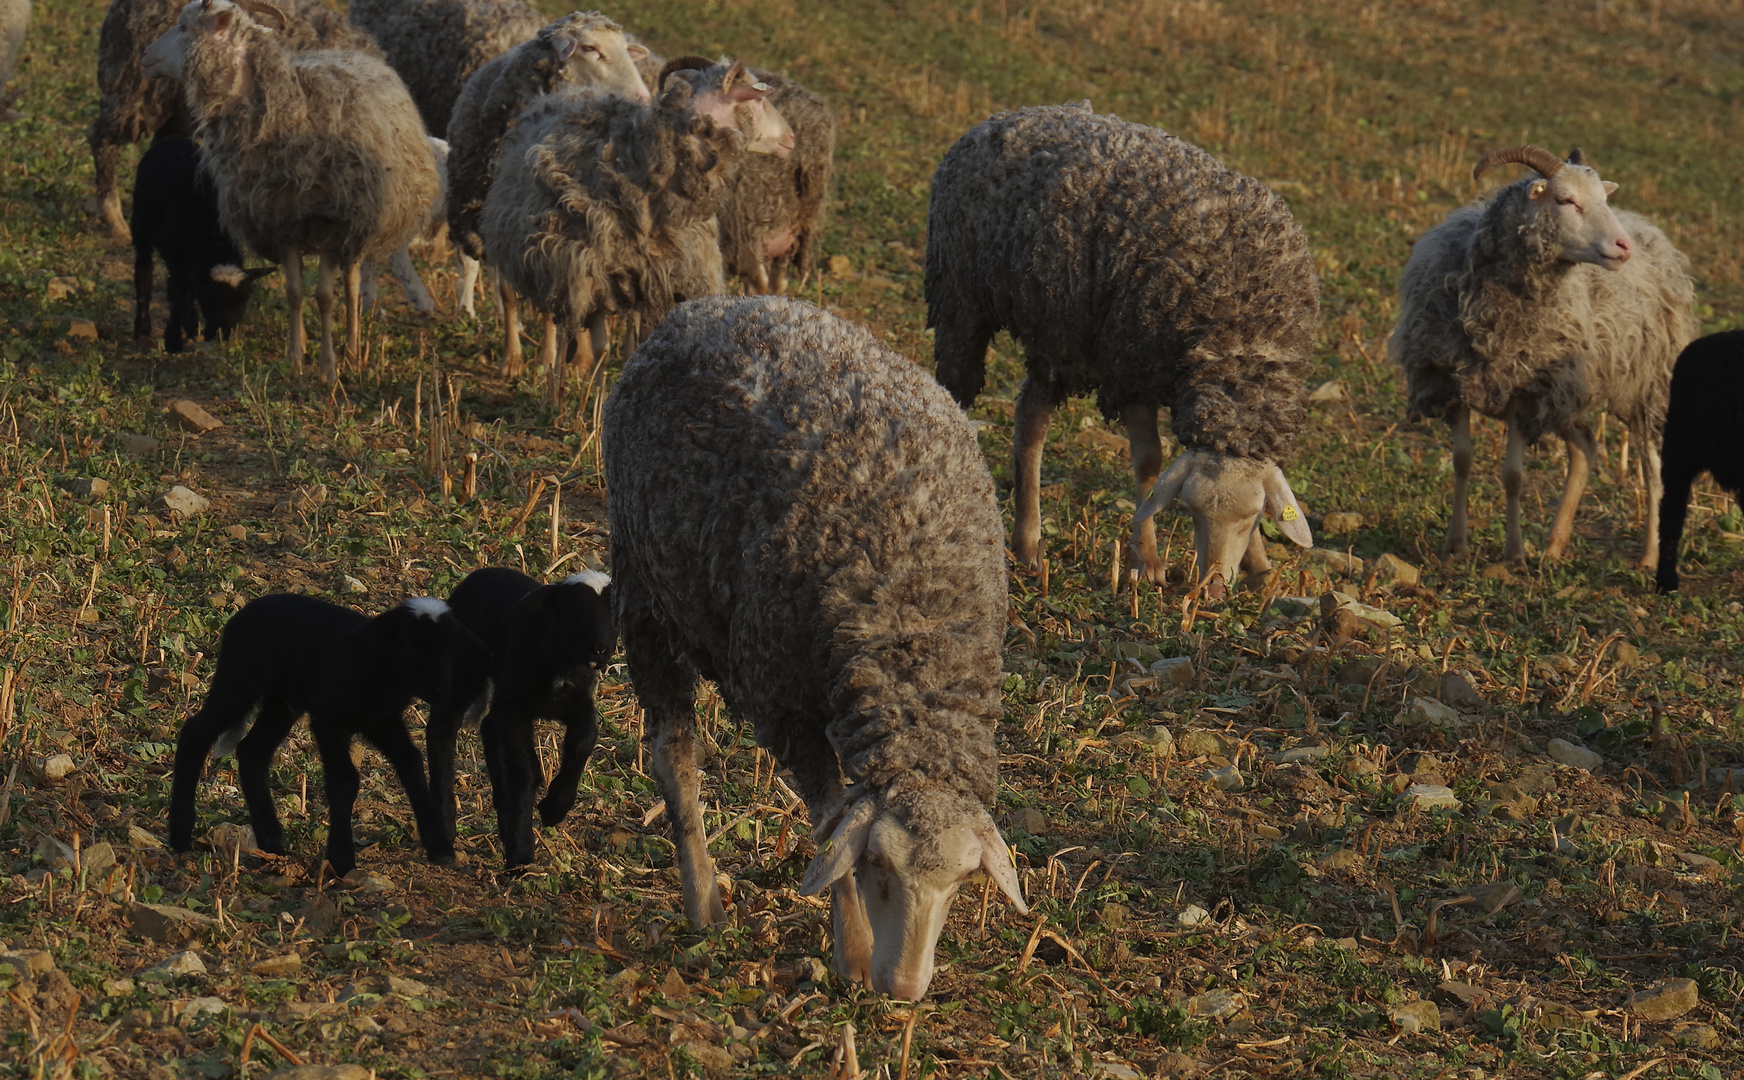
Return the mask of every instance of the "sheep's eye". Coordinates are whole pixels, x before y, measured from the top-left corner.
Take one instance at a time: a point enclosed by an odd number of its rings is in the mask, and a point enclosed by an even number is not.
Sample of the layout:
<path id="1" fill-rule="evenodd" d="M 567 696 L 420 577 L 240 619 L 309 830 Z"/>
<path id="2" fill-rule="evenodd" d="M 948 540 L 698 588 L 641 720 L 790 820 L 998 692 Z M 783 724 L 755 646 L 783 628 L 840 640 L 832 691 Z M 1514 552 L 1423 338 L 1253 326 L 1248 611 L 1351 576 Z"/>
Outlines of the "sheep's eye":
<path id="1" fill-rule="evenodd" d="M 1557 200 L 1558 204 L 1576 206 L 1577 210 L 1579 208 L 1572 197 L 1564 196 L 1560 196 Z"/>

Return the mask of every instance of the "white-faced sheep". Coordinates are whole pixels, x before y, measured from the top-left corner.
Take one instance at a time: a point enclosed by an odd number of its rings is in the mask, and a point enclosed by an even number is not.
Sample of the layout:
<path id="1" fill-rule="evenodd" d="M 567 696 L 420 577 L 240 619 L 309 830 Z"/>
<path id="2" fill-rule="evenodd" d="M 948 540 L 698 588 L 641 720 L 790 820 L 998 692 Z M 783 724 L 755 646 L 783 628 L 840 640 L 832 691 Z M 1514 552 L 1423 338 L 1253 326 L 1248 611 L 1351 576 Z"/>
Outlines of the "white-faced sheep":
<path id="1" fill-rule="evenodd" d="M 202 316 L 206 340 L 225 340 L 242 321 L 256 281 L 276 268 L 243 269 L 243 254 L 220 226 L 216 192 L 210 177 L 200 166 L 197 146 L 189 139 L 171 136 L 156 138 L 136 169 L 131 224 L 135 258 L 135 339 L 150 338 L 152 331 L 150 308 L 154 273 L 154 252 L 161 256 L 166 267 L 169 314 L 163 337 L 166 352 L 182 352 L 186 342 L 200 335 Z"/>
<path id="2" fill-rule="evenodd" d="M 402 76 L 432 136 L 444 136 L 459 92 L 469 78 L 484 64 L 536 35 L 548 21 L 537 9 L 519 0 L 350 0 L 348 16 L 351 24 L 369 33 L 382 49 L 390 65 Z"/>
<path id="3" fill-rule="evenodd" d="M 999 764 L 993 736 L 1002 714 L 1000 652 L 1007 602 L 1001 521 L 990 477 L 971 426 L 924 371 L 881 344 L 867 329 L 791 299 L 711 297 L 681 305 L 637 348 L 605 407 L 602 437 L 609 488 L 614 605 L 629 671 L 645 715 L 645 738 L 675 832 L 686 914 L 697 925 L 724 921 L 699 806 L 694 699 L 698 677 L 713 680 L 731 712 L 754 725 L 757 741 L 793 773 L 819 845 L 801 891 L 832 889 L 836 968 L 888 994 L 918 1000 L 929 986 L 937 937 L 957 888 L 979 869 L 1025 911 L 1011 857 L 991 816 Z"/>
<path id="4" fill-rule="evenodd" d="M 1452 429 L 1455 488 L 1444 553 L 1454 558 L 1466 554 L 1468 482 L 1473 456 L 1469 414 L 1475 411 L 1507 422 L 1507 450 L 1501 478 L 1506 496 L 1506 559 L 1524 562 L 1520 501 L 1525 448 L 1546 433 L 1564 438 L 1570 455 L 1566 483 L 1544 554 L 1560 558 L 1568 543 L 1596 444 L 1585 417 L 1603 408 L 1620 417 L 1641 444 L 1648 488 L 1648 521 L 1641 566 L 1655 565 L 1660 494 L 1659 439 L 1673 361 L 1698 331 L 1687 261 L 1657 228 L 1638 215 L 1609 207 L 1607 198 L 1616 188 L 1574 151 L 1566 163 L 1541 147 L 1525 145 L 1489 152 L 1474 166 L 1474 178 L 1499 163 L 1522 163 L 1536 172 L 1460 209 L 1416 241 L 1400 282 L 1401 314 L 1388 348 L 1405 373 L 1412 416 L 1446 419 Z"/>
<path id="5" fill-rule="evenodd" d="M 815 269 L 833 160 L 836 122 L 825 100 L 800 84 L 779 74 L 752 69 L 753 78 L 769 86 L 768 100 L 794 131 L 794 150 L 789 156 L 759 155 L 747 159 L 729 184 L 729 193 L 719 215 L 720 245 L 726 270 L 758 293 L 785 293 L 790 268 L 801 280 Z"/>
<path id="6" fill-rule="evenodd" d="M 500 143 L 529 105 L 542 96 L 564 87 L 596 87 L 603 91 L 646 103 L 650 96 L 635 65 L 648 54 L 644 46 L 630 41 L 618 24 L 597 12 L 575 12 L 546 25 L 531 39 L 483 65 L 463 86 L 448 126 L 450 239 L 466 254 L 493 265 L 478 223 L 494 176 Z M 505 340 L 501 370 L 504 375 L 517 376 L 524 370 L 517 296 L 506 282 L 501 285 Z M 544 350 L 546 363 L 554 361 L 557 341 L 554 320 L 547 315 Z"/>
<path id="7" fill-rule="evenodd" d="M 658 97 L 651 106 L 600 91 L 565 90 L 534 101 L 503 141 L 480 225 L 491 260 L 512 288 L 552 316 L 570 335 L 571 358 L 585 379 L 605 345 L 606 314 L 632 311 L 650 326 L 681 300 L 725 291 L 716 215 L 726 195 L 728 183 L 747 155 L 790 153 L 794 134 L 741 63 L 687 57 L 667 63 Z"/>
<path id="8" fill-rule="evenodd" d="M 99 110 L 87 134 L 95 166 L 95 190 L 102 218 L 118 241 L 125 243 L 130 238 L 117 183 L 121 147 L 157 135 L 190 135 L 192 126 L 181 91 L 172 80 L 146 75 L 142 62 L 144 49 L 176 24 L 185 0 L 112 0 L 99 32 L 97 79 L 100 96 Z M 275 6 L 285 15 L 280 43 L 295 51 L 330 48 L 377 52 L 372 38 L 348 26 L 342 16 L 317 0 L 288 0 Z"/>
<path id="9" fill-rule="evenodd" d="M 1080 104 L 1000 113 L 965 134 L 946 154 L 935 173 L 928 219 L 925 289 L 939 381 L 967 408 L 983 387 L 986 351 L 995 332 L 1005 328 L 1024 348 L 1026 375 L 1016 404 L 1016 491 L 1013 548 L 1019 561 L 1033 567 L 1041 561 L 1040 462 L 1049 417 L 1064 398 L 1096 391 L 1103 416 L 1124 423 L 1140 493 L 1151 492 L 1135 516 L 1132 566 L 1146 581 L 1165 581 L 1151 514 L 1179 498 L 1193 514 L 1199 578 L 1213 598 L 1234 583 L 1237 565 L 1253 573 L 1270 568 L 1256 520 L 1262 512 L 1273 516 L 1286 536 L 1307 547 L 1312 536 L 1282 471 L 1307 412 L 1303 379 L 1317 327 L 1317 281 L 1306 239 L 1284 203 L 1262 183 L 1229 169 L 1208 154 L 1158 129 L 1099 114 Z M 1157 421 L 1159 407 L 1168 406 L 1183 452 L 1164 473 Z"/>
<path id="10" fill-rule="evenodd" d="M 16 92 L 8 92 L 8 87 L 15 72 L 17 60 L 21 52 L 31 15 L 31 0 L 0 0 L 0 121 L 16 119 L 20 116 L 10 108 L 10 102 L 16 98 Z"/>
<path id="11" fill-rule="evenodd" d="M 580 778 L 598 737 L 594 693 L 599 674 L 610 660 L 617 641 L 610 610 L 609 577 L 597 571 L 583 571 L 549 586 L 510 568 L 488 567 L 470 573 L 448 598 L 455 617 L 478 637 L 488 652 L 488 669 L 458 673 L 451 701 L 432 709 L 427 734 L 432 792 L 440 825 L 452 838 L 454 825 L 454 751 L 458 729 L 469 720 L 477 720 L 491 781 L 499 835 L 507 867 L 528 865 L 534 859 L 533 810 L 542 776 L 535 736 L 535 721 L 543 717 L 565 725 L 558 770 L 537 807 L 543 825 L 559 824 L 573 807 Z"/>
<path id="12" fill-rule="evenodd" d="M 1661 471 L 1663 486 L 1656 585 L 1662 593 L 1679 588 L 1678 557 L 1691 488 L 1696 478 L 1704 472 L 1735 499 L 1744 498 L 1744 331 L 1730 331 L 1699 338 L 1683 350 L 1672 374 L 1664 423 Z"/>
<path id="13" fill-rule="evenodd" d="M 287 355 L 296 374 L 302 371 L 305 350 L 302 311 L 302 256 L 320 256 L 316 300 L 321 319 L 320 375 L 330 383 L 339 377 L 333 342 L 334 277 L 343 275 L 347 361 L 354 363 L 361 354 L 360 275 L 364 259 L 385 259 L 409 240 L 437 198 L 438 176 L 418 113 L 399 78 L 383 61 L 359 52 L 335 50 L 293 53 L 278 42 L 273 28 L 284 26 L 284 18 L 264 0 L 191 0 L 175 26 L 146 49 L 146 71 L 181 79 L 202 143 L 203 158 L 216 183 L 222 224 L 233 237 L 283 267 L 290 318 Z"/>
<path id="14" fill-rule="evenodd" d="M 412 599 L 372 619 L 347 608 L 295 594 L 274 594 L 251 601 L 227 622 L 211 687 L 202 708 L 184 723 L 177 740 L 169 815 L 169 840 L 174 851 L 192 847 L 197 786 L 210 752 L 236 753 L 238 778 L 258 848 L 273 854 L 285 854 L 284 838 L 267 779 L 271 759 L 299 717 L 306 713 L 321 757 L 330 812 L 327 859 L 341 875 L 356 865 L 350 817 L 358 789 L 358 775 L 350 756 L 350 739 L 360 734 L 388 758 L 408 794 L 422 843 L 433 863 L 453 863 L 452 837 L 439 828 L 425 778 L 423 760 L 401 717 L 414 697 L 433 703 L 447 701 L 453 672 L 479 666 L 484 648 L 437 599 Z"/>

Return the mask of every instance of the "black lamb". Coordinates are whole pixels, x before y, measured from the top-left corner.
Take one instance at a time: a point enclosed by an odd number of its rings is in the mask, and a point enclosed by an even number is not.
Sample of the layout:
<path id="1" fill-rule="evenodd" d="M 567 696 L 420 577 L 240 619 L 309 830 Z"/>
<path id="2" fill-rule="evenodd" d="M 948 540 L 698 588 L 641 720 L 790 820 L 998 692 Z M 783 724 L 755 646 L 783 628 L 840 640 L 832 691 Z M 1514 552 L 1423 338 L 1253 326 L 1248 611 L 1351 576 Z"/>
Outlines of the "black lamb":
<path id="1" fill-rule="evenodd" d="M 1729 331 L 1700 338 L 1685 347 L 1676 362 L 1670 383 L 1669 402 L 1663 434 L 1661 474 L 1664 490 L 1660 509 L 1656 583 L 1660 592 L 1670 592 L 1679 588 L 1678 559 L 1691 485 L 1703 471 L 1735 499 L 1744 493 L 1744 331 Z"/>

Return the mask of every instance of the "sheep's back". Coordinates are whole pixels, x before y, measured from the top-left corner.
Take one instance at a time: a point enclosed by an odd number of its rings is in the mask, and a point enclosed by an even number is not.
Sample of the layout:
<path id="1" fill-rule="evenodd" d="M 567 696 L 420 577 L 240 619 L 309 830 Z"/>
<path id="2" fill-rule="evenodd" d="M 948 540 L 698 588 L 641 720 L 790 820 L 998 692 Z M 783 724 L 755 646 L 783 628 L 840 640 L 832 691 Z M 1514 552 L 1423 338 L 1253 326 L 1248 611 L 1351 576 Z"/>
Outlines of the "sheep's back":
<path id="1" fill-rule="evenodd" d="M 382 0 L 360 0 L 351 4 L 350 19 L 379 42 L 388 60 L 405 82 L 431 134 L 444 135 L 462 86 L 481 66 L 537 34 L 547 21 L 537 10 L 519 0 L 419 0 L 409 3 L 387 3 Z"/>
<path id="2" fill-rule="evenodd" d="M 142 51 L 175 24 L 183 5 L 173 0 L 113 0 L 100 27 L 97 54 L 97 85 L 104 100 L 102 119 L 112 126 L 106 134 L 121 142 L 135 142 L 153 132 L 177 107 L 181 96 L 175 82 L 168 80 L 147 80 L 143 73 Z"/>
<path id="3" fill-rule="evenodd" d="M 644 596 L 672 634 L 709 667 L 735 712 L 756 722 L 764 745 L 785 745 L 789 725 L 824 726 L 852 776 L 890 776 L 902 771 L 956 770 L 985 802 L 993 790 L 992 726 L 999 714 L 999 652 L 1006 602 L 1002 528 L 993 488 L 974 433 L 956 405 L 924 371 L 878 343 L 865 328 L 789 299 L 712 297 L 680 305 L 634 353 L 606 406 L 603 433 L 610 498 L 614 590 L 623 604 Z M 892 726 L 924 728 L 933 721 L 952 731 L 886 741 Z"/>
<path id="4" fill-rule="evenodd" d="M 1157 129 L 1096 114 L 1081 105 L 1024 109 L 997 115 L 969 132 L 945 155 L 935 175 L 928 227 L 927 286 L 930 318 L 970 318 L 1007 330 L 1024 345 L 1028 374 L 1071 396 L 1097 389 L 1103 412 L 1113 418 L 1127 402 L 1170 406 L 1182 442 L 1222 452 L 1273 458 L 1285 457 L 1305 413 L 1301 384 L 1317 324 L 1317 280 L 1304 235 L 1284 203 L 1261 182 L 1228 169 L 1209 154 Z"/>

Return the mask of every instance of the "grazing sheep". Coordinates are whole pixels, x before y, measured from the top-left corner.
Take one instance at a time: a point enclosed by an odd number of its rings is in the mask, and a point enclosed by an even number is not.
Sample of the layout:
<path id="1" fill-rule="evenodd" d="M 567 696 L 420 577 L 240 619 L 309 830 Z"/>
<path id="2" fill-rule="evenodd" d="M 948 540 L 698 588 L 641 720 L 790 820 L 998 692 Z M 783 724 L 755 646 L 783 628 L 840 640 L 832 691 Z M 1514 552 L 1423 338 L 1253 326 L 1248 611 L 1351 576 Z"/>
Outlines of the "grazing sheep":
<path id="1" fill-rule="evenodd" d="M 728 196 L 720 212 L 720 244 L 726 269 L 758 293 L 785 293 L 790 266 L 802 280 L 814 270 L 821 236 L 835 140 L 835 120 L 823 98 L 784 76 L 753 69 L 752 77 L 770 87 L 768 99 L 794 131 L 794 151 L 787 157 L 760 155 L 747 159 L 730 184 Z"/>
<path id="2" fill-rule="evenodd" d="M 605 408 L 602 435 L 609 489 L 614 605 L 630 673 L 645 714 L 645 736 L 674 828 L 687 917 L 699 925 L 724 921 L 699 807 L 694 698 L 698 677 L 713 680 L 730 710 L 753 724 L 758 742 L 792 772 L 813 824 L 819 849 L 801 888 L 808 895 L 832 888 L 836 968 L 888 994 L 918 1000 L 931 982 L 934 946 L 956 888 L 981 869 L 1024 911 L 1016 870 L 992 816 L 999 763 L 993 737 L 1002 713 L 1000 654 L 1007 604 L 1001 521 L 990 477 L 971 426 L 924 371 L 879 343 L 867 329 L 791 299 L 709 297 L 677 307 L 630 358 Z"/>
<path id="3" fill-rule="evenodd" d="M 200 166 L 198 148 L 189 138 L 158 137 L 140 160 L 136 173 L 131 221 L 135 257 L 134 280 L 136 304 L 134 338 L 150 338 L 154 251 L 163 257 L 168 277 L 167 296 L 170 310 L 164 333 L 164 347 L 170 354 L 184 351 L 186 341 L 199 334 L 202 316 L 206 340 L 227 340 L 243 318 L 256 281 L 276 268 L 242 269 L 243 254 L 220 227 L 216 192 L 210 178 Z"/>
<path id="4" fill-rule="evenodd" d="M 431 135 L 444 136 L 460 89 L 481 66 L 536 35 L 549 20 L 532 6 L 519 0 L 352 0 L 349 6 L 349 23 L 371 35 L 408 88 Z"/>
<path id="5" fill-rule="evenodd" d="M 192 848 L 197 786 L 209 753 L 236 753 L 238 778 L 258 848 L 273 854 L 285 854 L 284 838 L 267 779 L 271 759 L 299 717 L 307 712 L 321 758 L 331 812 L 327 859 L 341 875 L 355 866 L 350 820 L 359 779 L 349 753 L 351 736 L 361 734 L 389 759 L 408 794 L 422 841 L 432 863 L 453 863 L 452 843 L 436 824 L 420 754 L 400 717 L 414 696 L 435 703 L 448 699 L 451 671 L 478 663 L 482 647 L 438 599 L 414 598 L 371 620 L 350 609 L 295 594 L 273 594 L 247 603 L 225 626 L 216 672 L 203 707 L 185 722 L 177 738 L 169 815 L 169 840 L 174 851 Z"/>
<path id="6" fill-rule="evenodd" d="M 1544 553 L 1558 559 L 1567 546 L 1596 445 L 1585 416 L 1602 409 L 1620 417 L 1642 445 L 1649 499 L 1643 568 L 1657 563 L 1660 474 L 1658 445 L 1673 360 L 1698 331 L 1687 260 L 1658 229 L 1638 215 L 1607 206 L 1616 184 L 1603 180 L 1576 149 L 1566 163 L 1541 147 L 1525 145 L 1488 152 L 1473 169 L 1474 179 L 1498 163 L 1522 163 L 1536 172 L 1460 209 L 1416 241 L 1400 282 L 1401 313 L 1388 350 L 1405 372 L 1411 415 L 1446 419 L 1452 429 L 1455 488 L 1444 554 L 1458 558 L 1468 551 L 1467 496 L 1472 457 L 1471 411 L 1506 421 L 1508 437 L 1502 480 L 1506 496 L 1506 559 L 1524 562 L 1519 507 L 1525 449 L 1545 433 L 1563 437 L 1570 453 L 1566 484 Z"/>
<path id="7" fill-rule="evenodd" d="M 536 100 L 503 140 L 480 226 L 491 260 L 512 288 L 551 315 L 570 335 L 571 357 L 585 380 L 605 345 L 605 319 L 608 312 L 635 312 L 650 326 L 681 300 L 724 291 L 716 215 L 734 173 L 748 154 L 788 154 L 795 136 L 777 110 L 767 104 L 767 87 L 753 79 L 741 63 L 688 57 L 668 63 L 656 101 L 651 106 L 600 91 L 565 90 Z"/>
<path id="8" fill-rule="evenodd" d="M 10 109 L 9 104 L 16 96 L 16 92 L 8 93 L 7 88 L 16 69 L 16 63 L 23 44 L 31 14 L 31 0 L 0 0 L 0 120 L 16 119 L 21 115 Z"/>
<path id="9" fill-rule="evenodd" d="M 1685 348 L 1676 363 L 1669 386 L 1669 400 L 1664 419 L 1661 472 L 1664 490 L 1659 518 L 1659 540 L 1656 584 L 1661 593 L 1679 588 L 1678 557 L 1691 486 L 1700 473 L 1707 472 L 1716 484 L 1736 499 L 1744 497 L 1744 331 L 1731 331 L 1698 338 Z"/>
<path id="10" fill-rule="evenodd" d="M 320 374 L 329 383 L 339 376 L 333 346 L 334 276 L 343 274 L 348 364 L 361 355 L 360 267 L 365 259 L 386 258 L 408 241 L 438 196 L 438 179 L 432 154 L 415 107 L 399 79 L 384 62 L 361 52 L 335 50 L 292 53 L 276 40 L 285 19 L 264 0 L 191 0 L 175 26 L 145 50 L 145 71 L 181 79 L 203 143 L 203 158 L 217 185 L 221 220 L 227 232 L 284 269 L 290 333 L 286 352 L 296 374 L 303 369 L 302 259 L 305 252 L 321 257 L 316 297 L 321 319 Z"/>
<path id="11" fill-rule="evenodd" d="M 1037 568 L 1042 557 L 1039 489 L 1042 446 L 1051 412 L 1067 397 L 1096 391 L 1102 414 L 1125 425 L 1140 493 L 1151 490 L 1135 517 L 1132 568 L 1152 583 L 1166 581 L 1150 515 L 1178 498 L 1193 512 L 1199 579 L 1213 598 L 1235 582 L 1236 566 L 1257 573 L 1270 567 L 1256 521 L 1261 512 L 1274 516 L 1287 538 L 1308 547 L 1312 537 L 1282 471 L 1306 414 L 1304 374 L 1317 327 L 1317 280 L 1303 232 L 1284 203 L 1261 182 L 1232 171 L 1205 152 L 1157 129 L 1094 113 L 1085 102 L 1000 113 L 971 130 L 948 151 L 935 172 L 928 221 L 925 286 L 938 380 L 967 408 L 983 386 L 986 349 L 997 330 L 1006 329 L 1024 347 L 1026 374 L 1016 407 L 1016 498 L 1013 548 L 1019 562 Z M 1164 473 L 1156 416 L 1167 405 L 1184 451 Z"/>
<path id="12" fill-rule="evenodd" d="M 648 53 L 644 46 L 629 41 L 619 25 L 597 12 L 575 12 L 546 25 L 530 40 L 483 65 L 462 87 L 446 132 L 451 148 L 448 197 L 450 238 L 465 254 L 496 266 L 498 260 L 488 255 L 478 224 L 495 173 L 499 144 L 531 103 L 561 87 L 591 87 L 646 103 L 650 98 L 635 64 Z M 505 339 L 501 373 L 519 376 L 525 365 L 520 339 L 518 299 L 507 282 L 500 283 Z M 552 317 L 546 316 L 544 358 L 547 366 L 555 361 L 556 331 Z"/>
<path id="13" fill-rule="evenodd" d="M 488 649 L 489 668 L 459 677 L 450 701 L 432 711 L 427 731 L 432 792 L 440 825 L 452 839 L 454 826 L 454 747 L 459 728 L 468 720 L 479 720 L 505 862 L 511 868 L 534 861 L 532 810 L 542 776 L 533 726 L 539 717 L 565 725 L 559 768 L 538 808 L 546 826 L 559 824 L 574 805 L 579 780 L 598 737 L 594 695 L 597 679 L 615 651 L 616 636 L 611 617 L 608 575 L 588 570 L 547 586 L 511 568 L 483 568 L 468 575 L 448 598 L 454 614 Z"/>
<path id="14" fill-rule="evenodd" d="M 193 128 L 181 93 L 172 81 L 148 76 L 141 65 L 144 48 L 174 26 L 183 8 L 182 0 L 113 0 L 100 29 L 97 64 L 100 108 L 87 135 L 95 165 L 95 190 L 102 218 L 117 242 L 127 243 L 130 234 L 122 210 L 117 180 L 121 147 L 158 134 L 189 135 Z M 365 33 L 352 30 L 338 13 L 316 0 L 288 0 L 275 6 L 285 15 L 281 43 L 294 51 L 339 48 L 377 53 L 374 43 Z"/>

